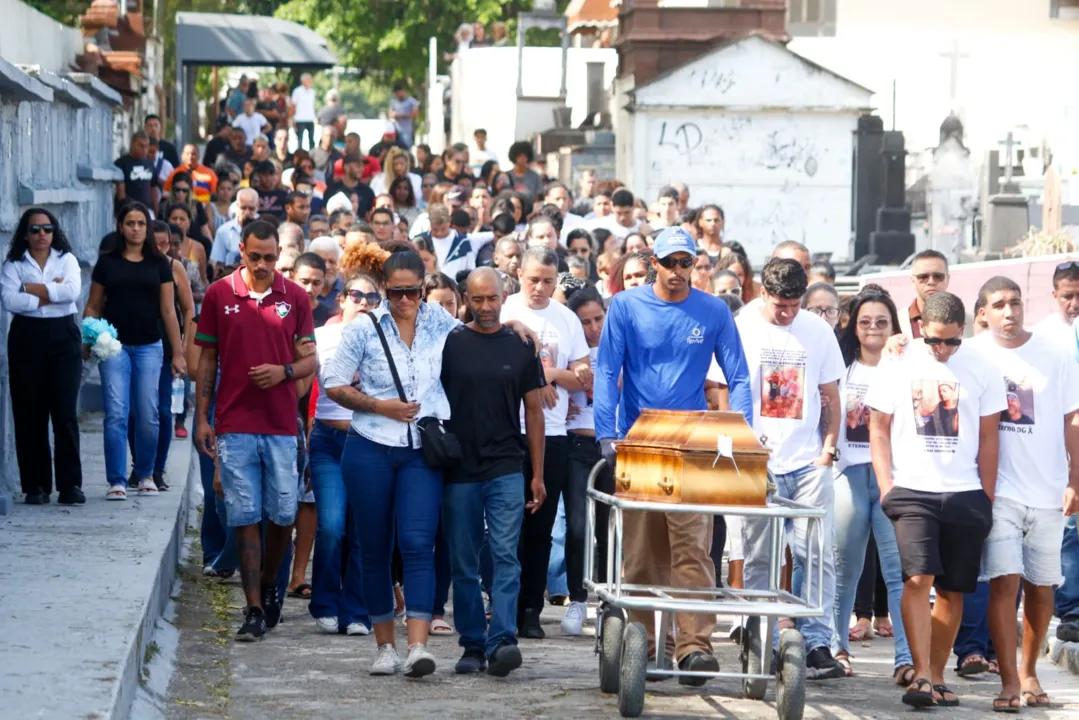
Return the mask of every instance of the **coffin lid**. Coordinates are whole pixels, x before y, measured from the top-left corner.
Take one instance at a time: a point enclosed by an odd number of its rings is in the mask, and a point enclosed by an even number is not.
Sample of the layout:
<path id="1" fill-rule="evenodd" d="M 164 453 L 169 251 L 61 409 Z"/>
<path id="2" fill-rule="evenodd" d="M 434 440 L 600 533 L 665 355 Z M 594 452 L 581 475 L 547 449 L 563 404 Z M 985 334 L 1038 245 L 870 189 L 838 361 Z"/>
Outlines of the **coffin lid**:
<path id="1" fill-rule="evenodd" d="M 735 456 L 748 455 L 770 455 L 770 451 L 762 446 L 742 414 L 738 412 L 718 411 L 688 411 L 644 409 L 623 440 L 618 443 L 618 447 L 656 448 L 691 453 L 700 453 L 715 456 L 717 451 L 717 436 L 724 435 L 731 437 Z"/>

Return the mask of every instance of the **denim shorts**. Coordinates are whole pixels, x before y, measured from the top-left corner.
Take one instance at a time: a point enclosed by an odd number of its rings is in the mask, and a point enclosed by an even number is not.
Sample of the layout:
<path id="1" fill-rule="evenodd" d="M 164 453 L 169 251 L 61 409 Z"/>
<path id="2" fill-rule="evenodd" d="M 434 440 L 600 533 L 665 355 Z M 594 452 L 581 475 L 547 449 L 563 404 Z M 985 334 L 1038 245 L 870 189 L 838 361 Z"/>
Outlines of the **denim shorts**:
<path id="1" fill-rule="evenodd" d="M 297 436 L 228 433 L 217 437 L 218 462 L 225 500 L 228 527 L 240 527 L 259 523 L 264 517 L 279 526 L 290 526 L 295 520 L 299 490 L 296 462 L 297 454 Z"/>
<path id="2" fill-rule="evenodd" d="M 1021 575 L 1026 581 L 1038 586 L 1060 585 L 1063 581 L 1061 555 L 1065 519 L 1061 509 L 1031 508 L 1008 498 L 997 497 L 993 507 L 993 526 L 984 544 L 981 567 L 981 580 L 987 580 L 1008 575 Z"/>

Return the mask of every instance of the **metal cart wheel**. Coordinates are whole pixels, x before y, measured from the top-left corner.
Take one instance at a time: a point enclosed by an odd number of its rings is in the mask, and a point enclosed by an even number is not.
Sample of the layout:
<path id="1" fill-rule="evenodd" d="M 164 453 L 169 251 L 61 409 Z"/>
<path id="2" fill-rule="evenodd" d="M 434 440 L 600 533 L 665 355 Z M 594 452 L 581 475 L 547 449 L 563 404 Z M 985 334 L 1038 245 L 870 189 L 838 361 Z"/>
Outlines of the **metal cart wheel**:
<path id="1" fill-rule="evenodd" d="M 786 629 L 781 632 L 779 642 L 777 664 L 777 683 L 776 704 L 777 714 L 780 720 L 802 720 L 804 712 L 806 687 L 805 644 L 804 638 L 798 630 Z"/>
<path id="2" fill-rule="evenodd" d="M 647 632 L 643 624 L 633 621 L 626 626 L 622 646 L 621 670 L 618 691 L 619 710 L 622 717 L 638 717 L 643 712 L 648 658 L 648 645 Z"/>
<path id="3" fill-rule="evenodd" d="M 625 620 L 623 611 L 619 608 L 606 606 L 602 613 L 600 623 L 600 636 L 597 640 L 599 655 L 599 670 L 600 690 L 604 693 L 617 693 L 619 688 L 619 678 Z"/>
<path id="4" fill-rule="evenodd" d="M 760 674 L 762 657 L 761 618 L 757 616 L 749 616 L 742 634 L 742 649 L 741 653 L 742 667 L 742 672 L 746 674 Z M 763 679 L 747 679 L 743 680 L 743 693 L 745 698 L 753 700 L 762 700 L 765 696 L 767 689 L 767 681 Z"/>

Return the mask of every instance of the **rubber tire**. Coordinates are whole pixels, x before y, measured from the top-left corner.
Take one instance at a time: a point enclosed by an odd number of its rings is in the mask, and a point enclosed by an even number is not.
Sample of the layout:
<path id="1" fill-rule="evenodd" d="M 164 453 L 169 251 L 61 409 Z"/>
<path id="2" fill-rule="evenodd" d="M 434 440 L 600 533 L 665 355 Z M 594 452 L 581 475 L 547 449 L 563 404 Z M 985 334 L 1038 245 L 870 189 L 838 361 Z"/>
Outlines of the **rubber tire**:
<path id="1" fill-rule="evenodd" d="M 647 632 L 643 624 L 633 621 L 626 626 L 622 644 L 622 654 L 620 680 L 618 691 L 619 710 L 622 717 L 637 717 L 642 714 L 644 706 L 648 658 L 648 643 Z"/>
<path id="2" fill-rule="evenodd" d="M 756 616 L 749 616 L 747 620 L 745 629 L 742 636 L 742 647 L 741 656 L 743 673 L 757 673 L 761 665 L 761 618 Z M 767 679 L 743 679 L 743 693 L 745 698 L 753 700 L 763 700 L 767 691 Z"/>
<path id="3" fill-rule="evenodd" d="M 607 608 L 603 614 L 601 622 L 601 639 L 599 657 L 599 680 L 601 693 L 617 693 L 619 688 L 619 678 L 625 621 L 623 611 L 617 608 Z"/>
<path id="4" fill-rule="evenodd" d="M 786 629 L 781 632 L 778 646 L 776 705 L 777 714 L 780 720 L 802 720 L 804 714 L 806 693 L 806 658 L 804 637 L 798 630 Z"/>

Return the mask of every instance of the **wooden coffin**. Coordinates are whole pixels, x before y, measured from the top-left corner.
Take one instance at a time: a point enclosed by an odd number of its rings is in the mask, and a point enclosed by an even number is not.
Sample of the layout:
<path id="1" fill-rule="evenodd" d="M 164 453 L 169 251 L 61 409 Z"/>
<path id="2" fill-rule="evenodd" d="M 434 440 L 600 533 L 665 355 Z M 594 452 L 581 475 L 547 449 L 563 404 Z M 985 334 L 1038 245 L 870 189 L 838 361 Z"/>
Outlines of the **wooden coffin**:
<path id="1" fill-rule="evenodd" d="M 766 504 L 769 450 L 763 448 L 740 412 L 644 410 L 623 440 L 616 443 L 617 459 L 615 485 L 617 495 L 628 499 L 673 503 L 748 506 L 762 506 Z M 721 436 L 729 437 L 734 457 L 718 456 L 716 440 Z"/>

